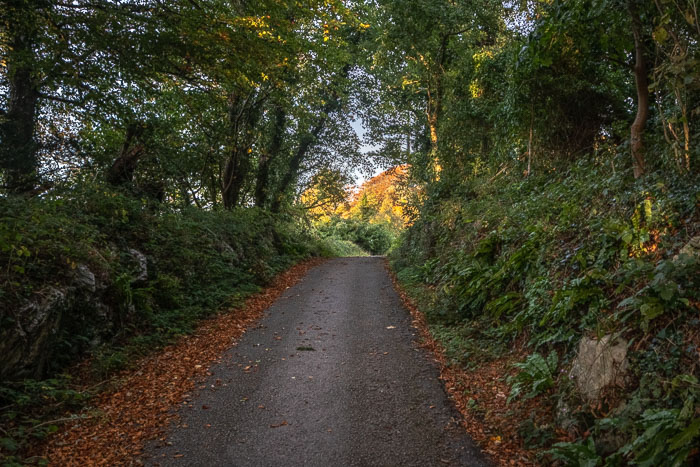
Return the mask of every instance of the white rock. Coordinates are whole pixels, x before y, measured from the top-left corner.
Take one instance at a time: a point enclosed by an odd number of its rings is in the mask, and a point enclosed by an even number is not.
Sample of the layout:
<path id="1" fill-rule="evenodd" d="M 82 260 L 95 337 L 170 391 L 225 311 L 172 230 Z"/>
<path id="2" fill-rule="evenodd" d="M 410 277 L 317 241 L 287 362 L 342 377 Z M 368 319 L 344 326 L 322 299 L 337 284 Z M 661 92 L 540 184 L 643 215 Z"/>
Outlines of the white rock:
<path id="1" fill-rule="evenodd" d="M 583 337 L 579 343 L 578 350 L 571 372 L 571 376 L 575 381 L 577 388 L 582 397 L 590 402 L 599 399 L 601 391 L 605 388 L 611 386 L 624 387 L 629 364 L 627 357 L 627 343 L 624 339 L 618 338 L 613 340 L 613 336 L 607 335 L 599 340 Z"/>
<path id="2" fill-rule="evenodd" d="M 76 287 L 87 290 L 91 292 L 96 292 L 96 279 L 94 274 L 87 266 L 83 264 L 79 264 L 75 271 L 75 277 L 73 282 Z"/>
<path id="3" fill-rule="evenodd" d="M 691 238 L 689 242 L 680 249 L 678 254 L 674 256 L 673 260 L 676 261 L 679 257 L 681 255 L 696 256 L 700 255 L 700 236 L 696 236 Z"/>
<path id="4" fill-rule="evenodd" d="M 130 248 L 128 251 L 129 253 L 136 262 L 138 269 L 137 274 L 131 283 L 146 282 L 148 278 L 148 274 L 147 257 L 142 253 L 137 250 Z"/>

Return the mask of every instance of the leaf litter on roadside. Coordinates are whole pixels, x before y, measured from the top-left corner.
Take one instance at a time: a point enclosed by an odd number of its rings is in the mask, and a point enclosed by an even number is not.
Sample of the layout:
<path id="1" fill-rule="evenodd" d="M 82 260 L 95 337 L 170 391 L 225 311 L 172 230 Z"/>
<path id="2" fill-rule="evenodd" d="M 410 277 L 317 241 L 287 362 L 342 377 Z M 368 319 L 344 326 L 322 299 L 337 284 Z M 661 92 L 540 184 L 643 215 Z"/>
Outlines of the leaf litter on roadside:
<path id="1" fill-rule="evenodd" d="M 248 298 L 242 307 L 223 312 L 210 319 L 204 320 L 195 332 L 143 359 L 132 369 L 122 372 L 119 376 L 119 385 L 101 394 L 91 409 L 86 409 L 87 419 L 79 418 L 63 426 L 57 433 L 32 447 L 30 455 L 44 458 L 54 465 L 111 465 L 131 463 L 142 453 L 144 442 L 158 438 L 164 440 L 163 434 L 170 423 L 177 418 L 174 408 L 191 398 L 195 386 L 211 374 L 208 370 L 210 365 L 220 360 L 221 356 L 263 313 L 284 291 L 294 285 L 311 269 L 325 260 L 316 258 L 298 264 L 276 277 L 268 288 Z M 89 416 L 97 412 L 101 416 Z M 278 426 L 287 425 L 286 420 Z"/>
<path id="2" fill-rule="evenodd" d="M 444 348 L 431 334 L 425 317 L 401 287 L 389 266 L 385 263 L 396 290 L 412 317 L 412 325 L 417 329 L 421 339 L 420 346 L 431 352 L 440 369 L 440 378 L 456 407 L 462 415 L 461 423 L 472 438 L 495 463 L 502 466 L 518 465 L 522 466 L 537 465 L 536 454 L 532 451 L 525 448 L 517 430 L 519 425 L 533 415 L 540 416 L 545 412 L 544 408 L 539 406 L 536 398 L 508 403 L 505 396 L 510 390 L 503 377 L 511 373 L 514 363 L 523 359 L 524 353 L 521 346 L 515 345 L 512 353 L 495 360 L 482 362 L 473 369 L 468 370 L 458 366 L 448 364 Z"/>

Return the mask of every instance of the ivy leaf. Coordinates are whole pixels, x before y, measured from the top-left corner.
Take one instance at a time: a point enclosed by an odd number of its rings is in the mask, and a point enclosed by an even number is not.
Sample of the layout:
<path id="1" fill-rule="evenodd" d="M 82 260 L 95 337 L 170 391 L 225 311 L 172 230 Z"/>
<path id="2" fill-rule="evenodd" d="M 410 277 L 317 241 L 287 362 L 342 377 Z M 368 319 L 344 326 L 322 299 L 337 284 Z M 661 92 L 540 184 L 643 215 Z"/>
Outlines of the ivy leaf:
<path id="1" fill-rule="evenodd" d="M 650 321 L 664 313 L 664 309 L 662 305 L 658 303 L 645 303 L 640 307 L 640 311 L 645 321 Z"/>
<path id="2" fill-rule="evenodd" d="M 653 287 L 658 294 L 660 298 L 664 301 L 668 302 L 672 300 L 678 287 L 676 283 L 668 280 L 662 279 L 656 283 Z"/>
<path id="3" fill-rule="evenodd" d="M 666 41 L 668 37 L 668 33 L 664 27 L 662 26 L 658 26 L 653 32 L 653 37 L 657 42 L 662 43 Z"/>
<path id="4" fill-rule="evenodd" d="M 690 10 L 686 10 L 685 13 L 685 18 L 688 23 L 688 24 L 693 25 L 695 24 L 695 17 L 692 11 Z"/>
<path id="5" fill-rule="evenodd" d="M 626 230 L 626 231 L 622 233 L 621 238 L 624 244 L 628 245 L 632 243 L 634 239 L 634 235 L 632 231 L 628 230 Z"/>

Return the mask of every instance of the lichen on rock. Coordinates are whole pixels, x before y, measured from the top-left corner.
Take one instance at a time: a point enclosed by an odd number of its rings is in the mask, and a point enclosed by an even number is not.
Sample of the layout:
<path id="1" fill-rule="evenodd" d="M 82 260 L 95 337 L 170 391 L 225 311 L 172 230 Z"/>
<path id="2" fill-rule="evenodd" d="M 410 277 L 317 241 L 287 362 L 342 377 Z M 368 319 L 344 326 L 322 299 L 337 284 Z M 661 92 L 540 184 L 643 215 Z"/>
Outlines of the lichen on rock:
<path id="1" fill-rule="evenodd" d="M 627 355 L 627 342 L 623 339 L 607 335 L 599 339 L 583 337 L 579 343 L 577 355 L 572 366 L 571 375 L 575 382 L 578 391 L 585 400 L 593 402 L 599 399 L 603 389 L 612 386 L 624 387 L 629 366 Z"/>

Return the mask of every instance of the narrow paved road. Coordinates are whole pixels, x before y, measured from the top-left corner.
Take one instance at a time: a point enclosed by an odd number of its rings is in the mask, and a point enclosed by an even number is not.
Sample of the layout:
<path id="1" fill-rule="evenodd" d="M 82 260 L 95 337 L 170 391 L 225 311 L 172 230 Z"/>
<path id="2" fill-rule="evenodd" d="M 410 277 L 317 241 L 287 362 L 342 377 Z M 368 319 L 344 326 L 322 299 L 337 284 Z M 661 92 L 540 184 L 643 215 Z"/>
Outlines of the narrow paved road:
<path id="1" fill-rule="evenodd" d="M 145 461 L 151 465 L 254 466 L 378 466 L 487 465 L 482 456 L 457 422 L 458 415 L 446 396 L 438 377 L 438 369 L 425 352 L 415 347 L 409 314 L 402 306 L 380 258 L 344 258 L 331 260 L 314 269 L 295 286 L 287 290 L 269 310 L 256 328 L 250 330 L 211 371 L 212 375 L 205 386 L 181 411 L 181 421 L 171 430 L 166 443 L 149 446 Z"/>

